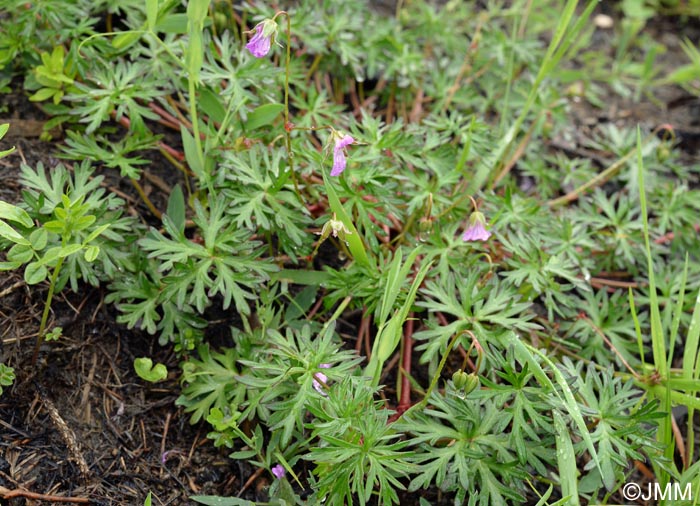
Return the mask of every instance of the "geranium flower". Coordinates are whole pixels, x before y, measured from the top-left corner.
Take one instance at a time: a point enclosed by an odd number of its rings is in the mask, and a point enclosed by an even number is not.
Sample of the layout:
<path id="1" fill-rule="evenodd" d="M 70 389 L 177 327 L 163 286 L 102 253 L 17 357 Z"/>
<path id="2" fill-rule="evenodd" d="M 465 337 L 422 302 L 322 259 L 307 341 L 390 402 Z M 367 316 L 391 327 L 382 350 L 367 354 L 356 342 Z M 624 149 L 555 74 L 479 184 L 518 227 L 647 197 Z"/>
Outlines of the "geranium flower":
<path id="1" fill-rule="evenodd" d="M 267 55 L 270 50 L 272 43 L 277 32 L 277 23 L 271 19 L 267 19 L 255 26 L 255 34 L 246 45 L 247 48 L 255 58 L 261 58 Z"/>
<path id="2" fill-rule="evenodd" d="M 314 379 L 312 383 L 313 388 L 324 396 L 328 395 L 327 394 L 324 387 L 328 380 L 327 376 L 323 372 L 319 372 L 314 374 Z M 330 368 L 332 364 L 320 364 L 319 367 L 322 368 Z"/>
<path id="3" fill-rule="evenodd" d="M 485 241 L 489 239 L 492 233 L 485 229 L 486 220 L 484 216 L 481 212 L 475 211 L 470 215 L 469 221 L 469 225 L 462 235 L 462 241 Z"/>
<path id="4" fill-rule="evenodd" d="M 271 469 L 272 474 L 278 479 L 282 479 L 285 475 L 286 474 L 285 470 L 283 466 L 279 464 L 275 465 Z"/>
<path id="5" fill-rule="evenodd" d="M 342 135 L 336 132 L 334 133 L 335 141 L 333 152 L 333 166 L 330 175 L 333 176 L 339 176 L 346 169 L 346 158 L 344 150 L 349 145 L 355 142 L 353 138 L 349 135 L 342 136 Z"/>

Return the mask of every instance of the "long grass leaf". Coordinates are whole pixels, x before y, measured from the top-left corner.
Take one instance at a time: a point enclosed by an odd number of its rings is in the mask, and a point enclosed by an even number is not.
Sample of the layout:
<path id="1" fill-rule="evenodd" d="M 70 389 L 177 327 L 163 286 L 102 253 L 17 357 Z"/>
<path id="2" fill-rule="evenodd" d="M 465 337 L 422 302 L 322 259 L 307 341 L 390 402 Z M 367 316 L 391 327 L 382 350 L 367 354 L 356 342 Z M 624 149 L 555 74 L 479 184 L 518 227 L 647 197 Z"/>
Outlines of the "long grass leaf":
<path id="1" fill-rule="evenodd" d="M 343 206 L 325 172 L 323 172 L 323 179 L 328 198 L 329 204 L 336 216 L 345 226 L 351 232 L 345 235 L 348 247 L 355 261 L 367 267 L 373 266 L 368 256 L 363 242 L 350 217 Z"/>
<path id="2" fill-rule="evenodd" d="M 556 432 L 555 437 L 558 472 L 561 486 L 561 493 L 564 498 L 569 497 L 567 504 L 570 506 L 579 506 L 579 502 L 576 455 L 573 446 L 568 428 L 563 418 L 559 412 L 555 410 L 552 412 Z"/>
<path id="3" fill-rule="evenodd" d="M 615 480 L 614 476 L 603 473 L 598 455 L 578 404 L 565 378 L 556 366 L 545 354 L 533 347 L 524 343 L 513 333 L 510 340 L 516 351 L 516 356 L 528 363 L 535 377 L 541 385 L 550 388 L 563 404 L 578 430 L 589 453 L 600 474 L 604 484 L 608 490 L 612 489 Z M 551 381 L 534 356 L 539 356 L 541 360 L 549 366 L 559 388 L 564 395 L 563 399 Z"/>
<path id="4" fill-rule="evenodd" d="M 700 338 L 700 292 L 699 290 L 696 300 L 694 309 L 686 338 L 682 366 L 682 372 L 684 379 L 697 381 L 700 376 L 700 370 L 698 362 L 700 355 L 698 349 Z M 694 454 L 694 424 L 689 422 L 687 436 L 686 440 L 688 445 L 687 449 L 688 461 L 692 461 Z M 694 407 L 688 406 L 688 420 L 694 420 Z"/>

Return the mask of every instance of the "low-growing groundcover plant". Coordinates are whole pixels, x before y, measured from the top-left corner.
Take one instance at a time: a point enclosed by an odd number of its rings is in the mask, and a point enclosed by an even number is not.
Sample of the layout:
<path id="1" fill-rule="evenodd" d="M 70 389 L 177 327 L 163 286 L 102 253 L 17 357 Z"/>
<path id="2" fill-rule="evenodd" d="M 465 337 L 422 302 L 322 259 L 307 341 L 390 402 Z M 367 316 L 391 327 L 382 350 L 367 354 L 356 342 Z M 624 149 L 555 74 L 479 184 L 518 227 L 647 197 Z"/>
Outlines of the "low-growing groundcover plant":
<path id="1" fill-rule="evenodd" d="M 27 283 L 50 282 L 45 315 L 55 291 L 87 283 L 104 287 L 124 326 L 144 329 L 181 357 L 181 391 L 177 402 L 194 423 L 207 423 L 212 444 L 270 475 L 269 504 L 400 504 L 413 492 L 420 504 L 615 504 L 627 483 L 679 484 L 689 504 L 700 497 L 694 411 L 699 408 L 700 265 L 698 261 L 696 168 L 686 166 L 663 132 L 604 130 L 588 146 L 615 156 L 604 170 L 548 147 L 547 140 L 571 134 L 567 80 L 591 59 L 581 58 L 596 29 L 591 20 L 596 1 L 429 2 L 400 1 L 393 15 L 379 15 L 364 3 L 333 0 L 291 2 L 281 11 L 264 2 L 186 1 L 107 2 L 48 0 L 34 4 L 10 0 L 5 7 L 14 21 L 0 36 L 2 76 L 23 75 L 25 91 L 67 132 L 60 154 L 66 164 L 22 168 L 23 201 L 0 206 L 0 237 L 7 254 L 2 269 L 22 269 Z M 157 151 L 173 167 L 167 207 L 160 210 L 141 188 L 147 150 Z M 141 217 L 128 216 L 120 199 L 101 188 L 99 170 L 117 170 L 142 198 Z M 207 338 L 212 307 L 232 315 L 229 342 L 214 348 Z M 653 82 L 631 68 L 611 89 L 653 91 Z M 141 377 L 154 382 L 167 375 L 162 365 L 142 356 L 134 365 Z M 193 496 L 197 504 L 253 505 L 240 497 Z M 637 31 L 630 32 L 617 58 L 635 58 Z M 47 328 L 43 317 L 38 342 L 61 331 Z M 12 381 L 12 370 L 3 364 L 1 386 Z M 683 422 L 673 416 L 678 405 L 688 411 Z M 586 97 L 595 104 L 599 88 L 591 86 Z"/>

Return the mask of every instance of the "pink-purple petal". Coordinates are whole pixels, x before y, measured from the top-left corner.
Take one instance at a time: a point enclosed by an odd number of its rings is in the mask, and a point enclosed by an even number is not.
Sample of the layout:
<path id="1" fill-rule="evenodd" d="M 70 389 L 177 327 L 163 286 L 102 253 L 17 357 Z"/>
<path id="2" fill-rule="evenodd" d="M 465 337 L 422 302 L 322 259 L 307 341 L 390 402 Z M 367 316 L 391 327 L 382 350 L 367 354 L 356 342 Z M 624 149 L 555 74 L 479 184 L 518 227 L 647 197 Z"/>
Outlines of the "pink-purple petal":
<path id="1" fill-rule="evenodd" d="M 335 142 L 335 149 L 342 149 L 348 146 L 349 145 L 354 143 L 354 138 L 349 135 L 346 135 L 341 139 Z"/>
<path id="2" fill-rule="evenodd" d="M 325 386 L 328 380 L 327 376 L 323 372 L 318 372 L 314 374 L 312 384 L 313 388 L 320 393 L 325 396 L 328 394 L 325 391 Z M 327 369 L 331 367 L 331 364 L 320 364 L 319 367 Z"/>
<path id="3" fill-rule="evenodd" d="M 285 475 L 286 474 L 285 470 L 283 466 L 279 464 L 275 465 L 271 469 L 272 474 L 278 479 L 282 479 Z"/>
<path id="4" fill-rule="evenodd" d="M 466 229 L 462 236 L 462 241 L 485 241 L 489 239 L 492 234 L 484 228 L 484 224 L 478 221 Z"/>
<path id="5" fill-rule="evenodd" d="M 349 135 L 345 135 L 345 136 L 335 141 L 333 153 L 333 166 L 330 176 L 339 176 L 346 169 L 346 159 L 344 149 L 349 145 L 354 143 L 354 139 Z"/>
<path id="6" fill-rule="evenodd" d="M 346 158 L 344 153 L 342 149 L 335 148 L 333 156 L 333 166 L 330 175 L 333 176 L 339 176 L 345 170 L 346 166 Z"/>
<path id="7" fill-rule="evenodd" d="M 246 47 L 254 57 L 259 58 L 266 56 L 270 49 L 271 45 L 271 38 L 263 36 L 263 27 L 261 23 L 255 27 L 256 33 L 246 45 Z"/>

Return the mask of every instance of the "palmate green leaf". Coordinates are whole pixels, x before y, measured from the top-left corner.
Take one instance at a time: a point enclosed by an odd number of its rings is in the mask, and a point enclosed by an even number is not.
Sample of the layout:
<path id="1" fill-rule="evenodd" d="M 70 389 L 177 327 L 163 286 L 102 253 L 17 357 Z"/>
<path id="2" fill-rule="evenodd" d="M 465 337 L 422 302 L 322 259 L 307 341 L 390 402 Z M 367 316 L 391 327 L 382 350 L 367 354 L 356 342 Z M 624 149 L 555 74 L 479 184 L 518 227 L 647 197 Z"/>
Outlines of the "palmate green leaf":
<path id="1" fill-rule="evenodd" d="M 132 62 L 118 60 L 110 67 L 97 67 L 90 80 L 85 82 L 75 82 L 76 92 L 67 95 L 66 99 L 76 103 L 69 112 L 80 117 L 80 123 L 87 123 L 86 133 L 94 133 L 103 122 L 110 120 L 110 114 L 114 112 L 116 119 L 129 118 L 130 130 L 142 136 L 146 130 L 144 119 L 159 120 L 158 115 L 141 103 L 148 103 L 164 93 L 159 87 L 158 78 L 147 71 L 150 65 L 142 61 Z"/>
<path id="2" fill-rule="evenodd" d="M 510 345 L 514 347 L 516 355 L 521 362 L 528 363 L 539 383 L 554 392 L 561 401 L 578 430 L 583 442 L 591 457 L 593 464 L 597 469 L 605 486 L 609 491 L 614 487 L 615 476 L 604 474 L 600 461 L 587 426 L 584 420 L 579 406 L 567 381 L 551 360 L 542 352 L 522 342 L 515 333 L 510 333 Z M 553 384 L 539 363 L 538 359 L 548 365 L 563 396 L 559 395 Z"/>
<path id="3" fill-rule="evenodd" d="M 63 152 L 59 157 L 77 160 L 98 160 L 109 168 L 119 169 L 121 177 L 139 179 L 141 171 L 140 167 L 151 162 L 133 153 L 154 148 L 158 138 L 148 134 L 143 136 L 132 134 L 126 136 L 121 140 L 108 139 L 100 135 L 88 136 L 68 129 L 64 145 L 60 146 Z"/>
<path id="4" fill-rule="evenodd" d="M 184 406 L 185 412 L 192 413 L 189 421 L 193 424 L 208 416 L 211 409 L 216 408 L 223 410 L 229 409 L 232 403 L 238 406 L 245 398 L 245 387 L 237 381 L 238 371 L 236 364 L 239 355 L 231 348 L 224 349 L 221 353 L 210 351 L 208 346 L 202 344 L 197 350 L 199 358 L 191 358 L 182 364 L 183 372 L 181 380 L 183 385 L 182 392 L 175 405 Z"/>
<path id="5" fill-rule="evenodd" d="M 427 308 L 431 313 L 438 312 L 454 317 L 455 321 L 446 326 L 431 322 L 428 329 L 417 332 L 414 336 L 417 340 L 426 341 L 417 348 L 425 351 L 420 360 L 429 361 L 445 350 L 451 336 L 463 330 L 471 330 L 480 341 L 488 342 L 504 331 L 511 330 L 531 331 L 540 327 L 530 321 L 536 316 L 529 310 L 531 303 L 521 301 L 521 297 L 513 287 L 500 281 L 497 276 L 493 276 L 482 284 L 481 273 L 476 269 L 472 269 L 465 279 L 457 281 L 452 273 L 433 281 L 427 281 L 421 291 L 427 298 L 415 304 Z"/>
<path id="6" fill-rule="evenodd" d="M 64 196 L 68 196 L 72 202 L 82 201 L 94 214 L 95 210 L 110 207 L 115 203 L 122 204 L 121 200 L 113 196 L 105 198 L 105 191 L 100 186 L 104 178 L 93 174 L 94 170 L 87 161 L 76 165 L 72 173 L 62 164 L 51 168 L 48 175 L 44 167 L 43 163 L 39 162 L 34 170 L 26 164 L 21 165 L 20 183 L 27 189 L 30 199 L 25 196 L 25 201 L 35 201 L 42 204 L 38 208 L 30 210 L 31 215 L 43 222 L 53 218 L 53 213 L 56 207 L 60 205 Z"/>
<path id="7" fill-rule="evenodd" d="M 321 395 L 314 386 L 315 375 L 321 372 L 327 377 L 327 386 L 346 378 L 361 360 L 355 353 L 348 350 L 340 350 L 340 345 L 335 334 L 335 324 L 332 319 L 318 335 L 314 335 L 311 326 L 305 325 L 300 329 L 288 328 L 284 336 L 279 332 L 270 330 L 266 337 L 267 347 L 263 363 L 251 360 L 241 359 L 240 363 L 250 368 L 253 374 L 238 379 L 243 383 L 260 391 L 261 395 L 256 403 L 249 406 L 247 412 L 257 408 L 257 404 L 268 406 L 271 414 L 268 420 L 269 427 L 273 430 L 282 429 L 280 437 L 283 444 L 288 444 L 295 429 L 302 430 L 309 403 Z"/>
<path id="8" fill-rule="evenodd" d="M 501 380 L 497 384 L 485 376 L 480 379 L 485 387 L 478 394 L 484 398 L 491 398 L 505 405 L 504 411 L 512 415 L 509 439 L 511 447 L 515 449 L 520 465 L 528 465 L 542 475 L 546 475 L 554 459 L 554 451 L 551 445 L 551 436 L 555 431 L 548 414 L 552 411 L 551 392 L 537 385 L 527 363 L 522 364 L 516 359 L 513 348 L 508 347 L 504 353 L 493 353 L 493 368 Z"/>
<path id="9" fill-rule="evenodd" d="M 302 458 L 313 462 L 316 466 L 313 472 L 317 477 L 318 496 L 322 498 L 327 497 L 330 504 L 355 504 L 366 505 L 375 495 L 380 506 L 387 506 L 398 503 L 397 489 L 404 489 L 404 485 L 398 480 L 415 470 L 415 466 L 407 460 L 413 455 L 405 449 L 406 441 L 398 441 L 399 435 L 387 423 L 389 411 L 372 403 L 366 406 L 364 415 L 356 420 L 354 426 L 350 426 L 343 432 L 337 434 L 333 423 L 318 427 L 318 436 L 325 443 L 314 448 Z M 334 395 L 334 389 L 328 395 Z"/>
<path id="10" fill-rule="evenodd" d="M 275 234 L 279 239 L 280 247 L 289 255 L 296 256 L 300 245 L 311 243 L 313 236 L 306 229 L 311 223 L 308 211 L 292 190 L 289 170 L 283 159 L 283 151 L 272 152 L 259 144 L 242 153 L 225 153 L 222 167 L 227 168 L 224 194 L 230 203 L 227 212 L 239 227 L 245 227 L 252 232 Z"/>
<path id="11" fill-rule="evenodd" d="M 409 486 L 411 491 L 436 485 L 442 490 L 457 492 L 457 501 L 464 501 L 466 497 L 478 496 L 480 505 L 517 503 L 523 501 L 523 481 L 527 474 L 514 457 L 506 430 L 512 418 L 502 411 L 502 406 L 491 400 L 472 401 L 454 395 L 444 396 L 434 392 L 429 402 L 435 407 L 421 413 L 415 412 L 396 424 L 398 430 L 404 430 L 413 435 L 408 443 L 421 449 L 412 459 L 419 467 Z"/>
<path id="12" fill-rule="evenodd" d="M 562 325 L 564 331 L 563 338 L 568 342 L 574 343 L 581 348 L 576 353 L 585 359 L 593 359 L 599 363 L 604 364 L 611 360 L 610 349 L 601 335 L 605 336 L 611 343 L 616 352 L 614 360 L 619 361 L 618 354 L 632 365 L 636 362 L 637 346 L 635 336 L 634 326 L 630 325 L 629 308 L 623 292 L 617 292 L 610 295 L 604 290 L 597 291 L 587 291 L 580 294 L 579 310 L 585 312 L 587 318 L 573 321 Z M 642 321 L 646 321 L 645 314 L 641 314 Z"/>
<path id="13" fill-rule="evenodd" d="M 200 313 L 209 305 L 213 296 L 219 294 L 223 295 L 223 309 L 228 308 L 233 300 L 237 310 L 243 314 L 248 314 L 250 310 L 246 300 L 253 297 L 249 289 L 267 279 L 270 272 L 277 270 L 274 265 L 257 259 L 260 255 L 260 243 L 250 240 L 250 233 L 233 225 L 230 218 L 224 215 L 226 202 L 221 196 L 210 202 L 212 207 L 207 211 L 199 202 L 195 202 L 195 222 L 202 234 L 203 244 L 196 243 L 185 236 L 167 215 L 163 215 L 163 224 L 168 238 L 155 229 L 139 242 L 150 258 L 160 261 L 159 271 L 165 274 L 163 281 L 164 297 L 175 301 L 179 307 L 189 304 L 194 305 Z"/>
<path id="14" fill-rule="evenodd" d="M 622 378 L 613 376 L 612 369 L 599 371 L 591 365 L 584 373 L 582 362 L 576 365 L 566 358 L 561 369 L 573 379 L 572 386 L 582 398 L 586 408 L 586 416 L 592 418 L 594 430 L 590 434 L 592 442 L 596 445 L 603 473 L 614 476 L 618 481 L 623 480 L 629 461 L 643 459 L 643 453 L 654 454 L 658 452 L 658 446 L 653 437 L 654 431 L 659 419 L 665 416 L 659 409 L 659 403 L 655 401 L 642 404 L 639 399 L 640 392 L 634 385 L 632 380 L 623 382 Z M 584 469 L 593 469 L 593 465 L 589 464 Z M 589 478 L 589 482 L 597 481 Z"/>
<path id="15" fill-rule="evenodd" d="M 137 270 L 136 274 L 132 276 L 118 276 L 109 286 L 110 292 L 105 299 L 107 303 L 115 303 L 121 314 L 117 318 L 118 323 L 125 323 L 129 329 L 133 328 L 137 325 L 151 334 L 155 334 L 161 316 L 158 311 L 161 281 L 161 276 L 155 271 L 154 266 L 144 262 Z"/>

